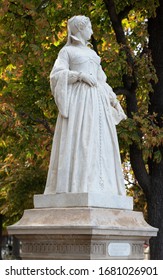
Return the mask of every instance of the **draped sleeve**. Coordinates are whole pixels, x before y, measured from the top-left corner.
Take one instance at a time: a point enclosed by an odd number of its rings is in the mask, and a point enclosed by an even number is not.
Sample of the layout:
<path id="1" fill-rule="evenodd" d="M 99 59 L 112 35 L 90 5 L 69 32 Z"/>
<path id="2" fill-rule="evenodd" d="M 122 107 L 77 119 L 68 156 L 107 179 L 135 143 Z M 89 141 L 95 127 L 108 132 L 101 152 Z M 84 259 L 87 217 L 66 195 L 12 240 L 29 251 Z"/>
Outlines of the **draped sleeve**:
<path id="1" fill-rule="evenodd" d="M 50 84 L 51 90 L 55 100 L 55 102 L 61 115 L 66 118 L 68 118 L 69 106 L 71 91 L 72 84 L 76 82 L 78 78 L 79 73 L 75 71 L 70 71 L 69 66 L 69 56 L 67 51 L 64 47 L 59 53 L 57 58 L 50 74 Z"/>

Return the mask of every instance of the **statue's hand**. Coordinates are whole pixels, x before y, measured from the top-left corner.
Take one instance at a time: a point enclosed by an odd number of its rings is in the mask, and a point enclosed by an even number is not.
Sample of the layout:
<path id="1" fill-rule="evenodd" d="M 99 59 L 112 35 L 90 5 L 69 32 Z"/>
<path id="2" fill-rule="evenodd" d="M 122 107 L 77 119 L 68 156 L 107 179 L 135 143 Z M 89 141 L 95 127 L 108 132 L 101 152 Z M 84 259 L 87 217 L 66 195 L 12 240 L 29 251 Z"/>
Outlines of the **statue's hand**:
<path id="1" fill-rule="evenodd" d="M 81 81 L 85 82 L 86 83 L 90 86 L 93 87 L 93 86 L 97 86 L 97 82 L 95 78 L 91 75 L 88 74 L 87 76 L 85 73 L 79 73 L 79 77 L 78 80 Z"/>

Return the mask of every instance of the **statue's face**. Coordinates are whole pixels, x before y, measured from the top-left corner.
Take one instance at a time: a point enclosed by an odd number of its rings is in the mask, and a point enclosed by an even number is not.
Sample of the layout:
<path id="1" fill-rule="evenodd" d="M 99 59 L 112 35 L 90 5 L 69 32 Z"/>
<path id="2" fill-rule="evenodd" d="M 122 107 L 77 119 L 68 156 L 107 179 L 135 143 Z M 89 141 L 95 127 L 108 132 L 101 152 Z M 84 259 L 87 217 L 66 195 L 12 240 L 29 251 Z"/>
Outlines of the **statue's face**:
<path id="1" fill-rule="evenodd" d="M 85 29 L 80 30 L 80 33 L 83 39 L 86 41 L 90 39 L 92 34 L 93 34 L 93 32 L 91 22 L 87 22 L 89 23 L 83 28 Z"/>

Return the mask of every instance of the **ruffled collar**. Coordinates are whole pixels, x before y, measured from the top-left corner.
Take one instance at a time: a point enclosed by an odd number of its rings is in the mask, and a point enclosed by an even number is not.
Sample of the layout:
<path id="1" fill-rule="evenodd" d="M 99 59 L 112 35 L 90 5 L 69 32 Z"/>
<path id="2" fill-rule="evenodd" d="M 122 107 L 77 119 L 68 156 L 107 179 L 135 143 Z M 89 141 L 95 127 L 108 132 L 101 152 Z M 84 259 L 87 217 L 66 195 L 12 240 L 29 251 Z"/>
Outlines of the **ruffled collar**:
<path id="1" fill-rule="evenodd" d="M 88 41 L 85 42 L 87 43 L 84 43 L 77 37 L 73 35 L 70 35 L 70 38 L 74 40 L 76 44 L 77 42 L 78 46 L 83 47 L 90 47 L 91 46 L 92 48 L 92 44 Z"/>

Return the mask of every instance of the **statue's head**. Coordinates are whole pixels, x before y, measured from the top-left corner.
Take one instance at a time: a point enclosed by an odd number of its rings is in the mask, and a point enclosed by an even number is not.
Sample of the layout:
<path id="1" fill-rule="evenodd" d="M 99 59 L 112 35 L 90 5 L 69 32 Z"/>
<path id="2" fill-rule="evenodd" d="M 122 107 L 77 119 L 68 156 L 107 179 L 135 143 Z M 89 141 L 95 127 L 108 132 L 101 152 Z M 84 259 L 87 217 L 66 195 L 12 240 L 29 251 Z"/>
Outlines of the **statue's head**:
<path id="1" fill-rule="evenodd" d="M 84 40 L 89 40 L 93 32 L 92 33 L 92 28 L 90 20 L 88 17 L 81 15 L 77 15 L 79 16 L 74 16 L 68 20 L 68 42 L 66 43 L 70 43 L 71 39 L 71 36 L 76 36 L 80 33 L 81 36 L 84 37 Z"/>
<path id="2" fill-rule="evenodd" d="M 72 35 L 76 35 L 79 31 L 81 31 L 85 29 L 87 25 L 88 24 L 90 23 L 90 19 L 88 17 L 81 15 L 77 15 L 79 16 L 74 16 L 68 20 L 68 28 L 70 31 Z"/>

